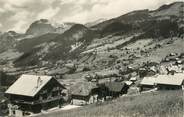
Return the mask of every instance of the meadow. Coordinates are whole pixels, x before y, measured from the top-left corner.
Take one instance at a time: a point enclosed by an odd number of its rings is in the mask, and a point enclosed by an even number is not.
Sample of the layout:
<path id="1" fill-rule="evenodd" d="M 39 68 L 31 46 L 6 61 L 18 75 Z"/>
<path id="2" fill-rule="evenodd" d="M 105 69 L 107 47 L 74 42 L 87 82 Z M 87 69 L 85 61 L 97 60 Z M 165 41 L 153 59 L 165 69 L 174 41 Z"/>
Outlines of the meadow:
<path id="1" fill-rule="evenodd" d="M 53 113 L 39 115 L 39 117 L 183 117 L 184 113 L 184 108 L 183 104 L 184 100 L 184 92 L 182 91 L 164 91 L 160 92 L 154 92 L 131 96 L 123 96 L 114 100 L 105 102 L 101 104 L 94 104 L 79 108 L 71 110 L 55 112 L 51 112 Z"/>

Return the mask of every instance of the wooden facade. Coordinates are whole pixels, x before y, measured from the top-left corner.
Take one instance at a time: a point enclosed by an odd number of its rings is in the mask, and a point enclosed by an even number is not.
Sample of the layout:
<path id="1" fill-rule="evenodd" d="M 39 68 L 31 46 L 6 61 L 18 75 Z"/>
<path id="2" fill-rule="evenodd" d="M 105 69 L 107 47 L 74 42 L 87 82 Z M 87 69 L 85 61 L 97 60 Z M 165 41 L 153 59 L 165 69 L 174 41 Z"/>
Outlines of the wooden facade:
<path id="1" fill-rule="evenodd" d="M 182 73 L 176 73 L 178 74 L 168 75 L 159 75 L 151 77 L 147 77 L 143 78 L 143 79 L 140 84 L 141 91 L 149 90 L 150 89 L 157 88 L 157 90 L 180 90 L 184 89 L 184 74 Z"/>
<path id="2" fill-rule="evenodd" d="M 156 87 L 154 85 L 150 85 L 142 84 L 140 86 L 140 91 L 147 91 L 152 89 Z"/>
<path id="3" fill-rule="evenodd" d="M 105 100 L 108 98 L 116 98 L 122 95 L 127 93 L 129 86 L 124 83 L 118 82 L 107 82 L 103 84 L 100 84 L 100 92 L 99 97 L 105 98 Z"/>
<path id="4" fill-rule="evenodd" d="M 182 90 L 184 86 L 184 85 L 175 85 L 161 84 L 157 84 L 156 86 L 158 90 Z"/>
<path id="5" fill-rule="evenodd" d="M 74 105 L 82 105 L 91 104 L 97 102 L 99 93 L 99 87 L 95 84 L 97 83 L 91 82 L 82 82 L 75 84 L 71 89 L 71 103 Z"/>
<path id="6" fill-rule="evenodd" d="M 72 99 L 71 102 L 73 105 L 84 105 L 96 103 L 98 100 L 98 95 L 96 94 L 94 95 L 83 96 L 77 95 L 72 95 Z"/>
<path id="7" fill-rule="evenodd" d="M 13 94 L 6 94 L 10 101 L 10 104 L 8 105 L 9 109 L 9 115 L 13 115 L 18 116 L 18 117 L 23 116 L 29 113 L 38 113 L 42 111 L 43 110 L 47 110 L 47 109 L 59 106 L 59 107 L 62 105 L 63 101 L 63 96 L 62 92 L 64 88 L 65 89 L 56 79 L 53 78 L 47 82 L 39 91 L 35 96 L 29 96 Z"/>

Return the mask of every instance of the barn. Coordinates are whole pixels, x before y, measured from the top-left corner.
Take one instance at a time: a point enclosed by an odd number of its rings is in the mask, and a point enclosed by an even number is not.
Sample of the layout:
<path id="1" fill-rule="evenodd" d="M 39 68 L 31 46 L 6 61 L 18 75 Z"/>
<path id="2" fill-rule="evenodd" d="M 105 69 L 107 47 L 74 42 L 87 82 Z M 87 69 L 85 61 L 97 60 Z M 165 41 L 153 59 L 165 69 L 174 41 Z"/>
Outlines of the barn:
<path id="1" fill-rule="evenodd" d="M 34 113 L 38 113 L 42 111 L 40 110 L 46 110 L 53 107 L 59 106 L 62 104 L 63 100 L 63 95 L 62 91 L 66 88 L 62 85 L 55 79 L 51 76 L 45 76 L 31 75 L 27 75 L 23 74 L 25 75 L 21 75 L 19 79 L 14 82 L 15 83 L 11 85 L 5 93 L 8 98 L 9 98 L 10 102 L 8 105 L 9 111 L 9 116 L 15 116 L 19 117 L 23 116 L 27 114 Z"/>

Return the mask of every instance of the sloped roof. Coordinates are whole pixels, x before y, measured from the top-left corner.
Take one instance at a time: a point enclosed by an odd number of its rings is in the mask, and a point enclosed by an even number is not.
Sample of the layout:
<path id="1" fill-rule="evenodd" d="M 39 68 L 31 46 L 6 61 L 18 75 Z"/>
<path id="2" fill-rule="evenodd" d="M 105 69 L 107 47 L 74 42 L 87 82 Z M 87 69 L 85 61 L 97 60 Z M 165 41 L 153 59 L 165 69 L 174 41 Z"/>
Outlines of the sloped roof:
<path id="1" fill-rule="evenodd" d="M 169 75 L 159 75 L 157 78 L 155 83 L 157 84 L 161 84 L 174 85 L 181 85 L 183 83 L 184 79 L 184 73 L 177 73 L 179 74 Z"/>
<path id="2" fill-rule="evenodd" d="M 136 81 L 138 79 L 136 77 L 132 77 L 131 76 L 130 81 Z"/>
<path id="3" fill-rule="evenodd" d="M 121 92 L 122 89 L 125 85 L 125 83 L 117 82 L 106 82 L 105 84 L 105 88 L 106 87 L 110 90 L 108 91 L 117 92 Z"/>
<path id="4" fill-rule="evenodd" d="M 174 85 L 181 85 L 183 83 L 184 79 L 184 73 L 176 73 L 178 74 L 170 75 L 159 75 L 151 77 L 147 77 L 143 78 L 143 79 L 140 84 L 143 85 L 150 85 L 159 84 Z"/>
<path id="5" fill-rule="evenodd" d="M 124 83 L 129 86 L 132 85 L 133 82 L 131 81 L 125 81 Z"/>
<path id="6" fill-rule="evenodd" d="M 140 83 L 142 85 L 154 85 L 154 84 L 156 80 L 156 78 L 154 77 L 145 77 L 145 79 L 144 77 Z"/>
<path id="7" fill-rule="evenodd" d="M 45 76 L 29 75 L 23 75 L 17 80 L 16 80 L 14 84 L 10 86 L 6 92 L 4 93 L 11 94 L 21 95 L 34 97 L 41 89 L 43 87 L 53 78 L 50 76 Z"/>
<path id="8" fill-rule="evenodd" d="M 96 84 L 91 82 L 80 82 L 76 84 L 72 87 L 71 87 L 70 91 L 71 89 L 71 94 L 73 95 L 88 96 L 91 92 L 92 89 L 98 88 Z"/>
<path id="9" fill-rule="evenodd" d="M 119 71 L 117 70 L 104 70 L 102 71 L 96 72 L 97 75 L 103 77 L 110 77 L 115 76 L 119 74 Z"/>

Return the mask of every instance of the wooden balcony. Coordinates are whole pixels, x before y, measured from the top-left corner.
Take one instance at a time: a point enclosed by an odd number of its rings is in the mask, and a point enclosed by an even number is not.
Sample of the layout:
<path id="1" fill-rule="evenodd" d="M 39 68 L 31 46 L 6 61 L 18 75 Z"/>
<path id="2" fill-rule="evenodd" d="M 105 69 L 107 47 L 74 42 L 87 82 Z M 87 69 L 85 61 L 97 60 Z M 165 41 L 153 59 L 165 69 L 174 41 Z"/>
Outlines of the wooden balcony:
<path id="1" fill-rule="evenodd" d="M 33 105 L 38 104 L 47 103 L 53 101 L 59 100 L 62 99 L 62 96 L 58 96 L 54 97 L 51 97 L 46 99 L 33 101 L 30 101 L 18 100 L 11 101 L 18 104 L 26 104 Z"/>

